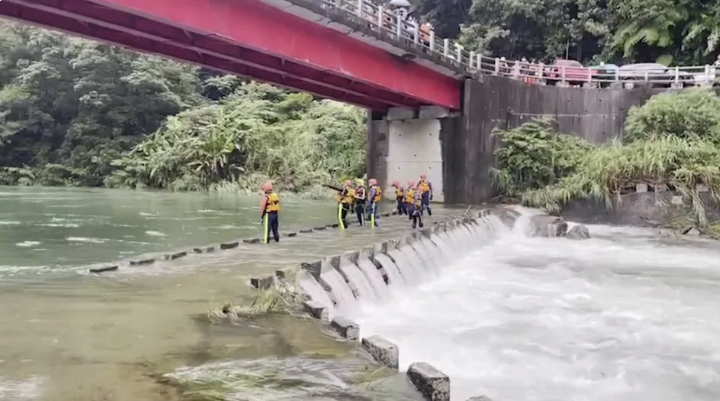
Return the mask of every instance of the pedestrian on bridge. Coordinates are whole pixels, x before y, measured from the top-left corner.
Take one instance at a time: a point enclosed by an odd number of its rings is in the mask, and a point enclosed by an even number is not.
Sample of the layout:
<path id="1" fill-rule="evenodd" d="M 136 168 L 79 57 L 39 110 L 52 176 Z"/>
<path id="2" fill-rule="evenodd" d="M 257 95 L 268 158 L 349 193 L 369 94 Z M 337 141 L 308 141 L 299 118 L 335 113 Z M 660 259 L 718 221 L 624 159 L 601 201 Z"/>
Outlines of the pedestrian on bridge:
<path id="1" fill-rule="evenodd" d="M 265 244 L 269 243 L 269 238 L 271 231 L 275 242 L 279 242 L 279 211 L 281 210 L 280 201 L 278 194 L 274 192 L 272 184 L 268 182 L 262 185 L 262 188 L 264 195 L 261 205 L 262 214 L 260 219 L 263 224 L 264 230 L 263 238 Z"/>

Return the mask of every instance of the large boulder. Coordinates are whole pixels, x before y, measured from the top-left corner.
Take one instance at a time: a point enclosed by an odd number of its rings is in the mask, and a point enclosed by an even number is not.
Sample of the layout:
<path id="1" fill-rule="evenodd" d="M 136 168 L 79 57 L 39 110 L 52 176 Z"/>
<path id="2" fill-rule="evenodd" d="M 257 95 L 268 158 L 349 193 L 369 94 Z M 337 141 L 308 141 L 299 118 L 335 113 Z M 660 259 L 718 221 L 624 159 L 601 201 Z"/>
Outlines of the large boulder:
<path id="1" fill-rule="evenodd" d="M 579 224 L 571 228 L 567 233 L 565 238 L 576 240 L 590 239 L 590 234 L 588 229 L 585 225 Z"/>
<path id="2" fill-rule="evenodd" d="M 530 224 L 529 235 L 536 237 L 562 237 L 566 235 L 568 227 L 567 223 L 560 217 L 545 215 L 535 215 L 530 218 Z"/>

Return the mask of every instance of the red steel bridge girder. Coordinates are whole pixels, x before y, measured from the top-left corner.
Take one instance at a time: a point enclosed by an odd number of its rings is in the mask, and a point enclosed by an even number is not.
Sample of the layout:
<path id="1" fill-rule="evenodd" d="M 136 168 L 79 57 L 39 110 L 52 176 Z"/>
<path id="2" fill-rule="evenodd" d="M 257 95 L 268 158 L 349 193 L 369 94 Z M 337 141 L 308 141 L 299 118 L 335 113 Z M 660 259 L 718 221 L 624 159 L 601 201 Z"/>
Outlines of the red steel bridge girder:
<path id="1" fill-rule="evenodd" d="M 456 109 L 460 108 L 461 82 L 414 63 L 405 61 L 389 53 L 327 28 L 284 12 L 255 0 L 110 0 L 102 1 L 70 0 L 2 0 L 0 4 L 0 13 L 14 18 L 71 32 L 211 67 L 374 109 L 385 109 L 397 106 L 415 108 L 425 103 Z M 85 32 L 78 32 L 81 26 L 85 27 Z M 211 61 L 216 65 L 207 65 L 205 61 Z M 233 69 L 220 68 L 219 64 Z"/>

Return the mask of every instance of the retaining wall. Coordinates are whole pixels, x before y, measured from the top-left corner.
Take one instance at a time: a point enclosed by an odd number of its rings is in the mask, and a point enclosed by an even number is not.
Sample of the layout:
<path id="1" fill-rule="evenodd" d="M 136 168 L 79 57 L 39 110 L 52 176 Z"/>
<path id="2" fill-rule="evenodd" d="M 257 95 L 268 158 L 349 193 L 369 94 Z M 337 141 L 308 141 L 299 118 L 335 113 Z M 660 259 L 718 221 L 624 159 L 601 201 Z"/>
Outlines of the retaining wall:
<path id="1" fill-rule="evenodd" d="M 561 213 L 565 219 L 586 224 L 602 224 L 643 227 L 656 227 L 676 224 L 693 224 L 688 217 L 693 216 L 692 200 L 675 191 L 669 191 L 665 185 L 654 187 L 644 183 L 635 185 L 635 192 L 628 193 L 612 199 L 612 207 L 608 208 L 605 203 L 595 200 L 574 200 L 563 206 Z M 713 198 L 708 188 L 704 186 L 699 186 L 698 191 L 709 221 L 720 221 L 720 209 L 717 202 Z"/>
<path id="2" fill-rule="evenodd" d="M 416 231 L 404 238 L 386 241 L 359 251 L 334 256 L 310 263 L 303 263 L 299 269 L 312 276 L 325 290 L 329 299 L 333 300 L 330 285 L 324 281 L 320 274 L 328 268 L 336 269 L 350 285 L 348 278 L 340 272 L 341 261 L 348 260 L 356 265 L 362 259 L 368 259 L 380 272 L 386 285 L 392 285 L 382 264 L 376 257 L 379 253 L 393 260 L 389 252 L 412 244 L 426 237 L 431 241 L 443 232 L 450 232 L 454 230 L 465 230 L 464 226 L 475 225 L 491 236 L 495 234 L 497 221 L 510 229 L 518 215 L 514 212 L 506 209 L 487 209 L 442 223 L 435 222 L 432 227 Z M 343 339 L 351 341 L 360 341 L 360 354 L 382 365 L 392 369 L 398 369 L 400 350 L 397 345 L 380 336 L 360 337 L 361 327 L 355 322 L 341 315 L 331 316 L 327 306 L 306 294 L 308 299 L 303 304 L 304 312 L 326 324 Z M 421 362 L 411 364 L 406 374 L 410 382 L 418 389 L 425 399 L 432 401 L 450 401 L 450 377 L 429 364 Z M 267 289 L 281 283 L 286 289 L 291 277 L 298 277 L 298 268 L 277 270 L 274 275 L 252 279 L 253 285 L 261 289 Z M 301 291 L 300 286 L 296 283 L 289 285 Z M 354 293 L 355 297 L 359 298 L 358 294 Z"/>

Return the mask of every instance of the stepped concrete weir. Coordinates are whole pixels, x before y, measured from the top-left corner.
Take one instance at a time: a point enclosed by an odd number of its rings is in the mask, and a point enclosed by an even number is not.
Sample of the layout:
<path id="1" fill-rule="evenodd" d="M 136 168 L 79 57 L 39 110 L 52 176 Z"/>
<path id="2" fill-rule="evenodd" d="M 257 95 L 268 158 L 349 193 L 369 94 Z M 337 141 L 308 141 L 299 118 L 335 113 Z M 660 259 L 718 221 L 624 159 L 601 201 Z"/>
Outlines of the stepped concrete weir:
<path id="1" fill-rule="evenodd" d="M 360 354 L 388 368 L 398 370 L 401 350 L 397 345 L 380 335 L 362 337 L 362 327 L 352 319 L 362 302 L 384 303 L 392 300 L 392 290 L 413 287 L 436 278 L 440 274 L 439 267 L 489 242 L 500 233 L 509 231 L 520 214 L 510 209 L 498 208 L 475 211 L 445 222 L 439 222 L 405 237 L 382 242 L 362 249 L 304 264 L 292 271 L 280 270 L 271 276 L 251 279 L 251 284 L 256 288 L 269 290 L 292 277 L 296 281 L 291 285 L 304 295 L 303 311 L 313 318 L 321 321 L 333 335 L 344 341 L 359 341 Z M 450 401 L 450 378 L 438 369 L 423 361 L 412 364 L 407 371 L 408 379 L 424 398 L 431 401 Z M 544 226 L 535 230 L 539 232 L 555 232 Z M 552 224 L 557 224 L 556 219 L 551 219 Z M 537 219 L 544 224 L 545 220 Z"/>

